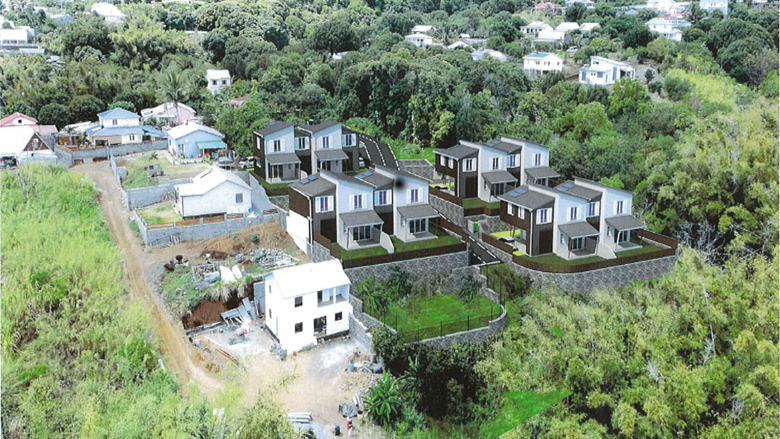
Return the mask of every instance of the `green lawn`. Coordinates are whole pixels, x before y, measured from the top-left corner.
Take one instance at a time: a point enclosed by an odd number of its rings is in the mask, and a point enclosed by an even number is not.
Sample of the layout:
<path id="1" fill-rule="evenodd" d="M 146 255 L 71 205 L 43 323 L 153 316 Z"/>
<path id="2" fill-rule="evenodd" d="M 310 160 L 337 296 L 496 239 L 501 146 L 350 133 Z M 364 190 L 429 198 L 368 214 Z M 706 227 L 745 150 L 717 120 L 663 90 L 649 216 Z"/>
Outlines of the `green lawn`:
<path id="1" fill-rule="evenodd" d="M 173 204 L 168 203 L 137 210 L 139 216 L 145 221 L 147 225 L 154 225 L 171 223 L 175 221 L 181 221 L 182 219 L 174 209 Z"/>
<path id="2" fill-rule="evenodd" d="M 176 179 L 193 177 L 203 171 L 209 166 L 205 163 L 201 163 L 181 165 L 174 165 L 171 163 L 158 152 L 153 152 L 132 157 L 119 161 L 119 164 L 127 169 L 128 175 L 122 182 L 124 188 L 129 189 L 153 186 L 157 185 L 160 180 L 164 181 L 172 179 Z M 143 168 L 149 165 L 160 165 L 163 171 L 163 177 L 149 178 Z"/>
<path id="3" fill-rule="evenodd" d="M 447 325 L 449 323 L 462 322 L 462 325 L 449 325 L 449 328 L 444 328 L 444 334 L 466 330 L 467 319 L 470 329 L 485 326 L 491 315 L 491 310 L 494 318 L 500 316 L 500 307 L 494 303 L 478 294 L 471 304 L 466 304 L 455 294 L 437 294 L 432 296 L 422 295 L 414 295 L 403 301 L 401 305 L 395 303 L 390 305 L 385 316 L 375 316 L 400 332 L 415 330 L 419 328 L 432 328 L 435 333 L 430 336 L 439 336 L 441 324 Z M 488 319 L 477 319 L 478 316 L 488 316 Z"/>
<path id="4" fill-rule="evenodd" d="M 401 252 L 412 251 L 429 248 L 450 245 L 462 242 L 457 238 L 450 235 L 440 236 L 434 239 L 429 239 L 405 243 L 396 237 L 394 236 L 390 236 L 396 252 Z"/>
<path id="5" fill-rule="evenodd" d="M 619 258 L 656 251 L 662 249 L 661 247 L 651 244 L 643 243 L 642 247 L 634 249 L 618 252 L 615 253 L 617 258 Z"/>
<path id="6" fill-rule="evenodd" d="M 342 260 L 346 260 L 355 259 L 373 256 L 383 255 L 388 254 L 386 250 L 380 246 L 360 249 L 348 250 L 344 249 L 334 242 L 332 246 L 340 250 L 340 256 Z"/>
<path id="7" fill-rule="evenodd" d="M 508 237 L 512 236 L 512 231 L 508 230 L 504 231 L 491 233 L 491 235 L 495 237 L 500 239 L 501 238 Z M 514 234 L 513 238 L 520 238 L 521 236 L 521 230 L 517 228 L 514 232 Z"/>
<path id="8" fill-rule="evenodd" d="M 398 141 L 394 142 L 389 142 L 390 147 L 398 160 L 424 159 L 431 163 L 435 163 L 434 148 L 422 148 L 418 149 L 413 147 L 407 147 L 405 148 L 399 145 L 406 145 L 405 142 Z"/>
<path id="9" fill-rule="evenodd" d="M 571 393 L 567 391 L 556 391 L 544 393 L 540 393 L 521 391 L 505 392 L 503 407 L 497 416 L 482 424 L 480 431 L 480 437 L 491 439 L 496 438 L 513 429 L 526 420 L 554 405 L 558 403 L 568 396 Z"/>
<path id="10" fill-rule="evenodd" d="M 533 257 L 527 256 L 523 256 L 531 260 L 538 263 L 553 265 L 577 265 L 594 262 L 603 261 L 604 259 L 598 256 L 593 256 L 569 261 L 562 258 L 558 256 L 553 254 L 538 256 Z"/>
<path id="11" fill-rule="evenodd" d="M 495 202 L 489 203 L 482 200 L 478 198 L 473 198 L 469 199 L 463 199 L 463 208 L 466 209 L 482 207 L 490 209 L 496 209 L 500 207 L 500 202 Z"/>
<path id="12" fill-rule="evenodd" d="M 260 183 L 261 184 L 263 188 L 272 190 L 288 188 L 291 183 L 291 182 L 274 183 L 270 183 L 263 179 L 259 179 Z"/>

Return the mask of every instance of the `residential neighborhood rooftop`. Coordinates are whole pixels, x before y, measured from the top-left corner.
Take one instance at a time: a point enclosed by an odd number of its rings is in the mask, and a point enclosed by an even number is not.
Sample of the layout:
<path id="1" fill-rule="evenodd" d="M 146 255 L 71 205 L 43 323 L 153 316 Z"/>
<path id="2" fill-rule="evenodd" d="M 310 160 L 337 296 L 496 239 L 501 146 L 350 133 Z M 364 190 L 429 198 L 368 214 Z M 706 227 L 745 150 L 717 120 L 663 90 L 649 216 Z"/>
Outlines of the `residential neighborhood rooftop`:
<path id="1" fill-rule="evenodd" d="M 542 207 L 555 201 L 554 197 L 535 191 L 527 186 L 520 186 L 498 197 L 500 199 L 523 207 L 532 210 Z"/>
<path id="2" fill-rule="evenodd" d="M 285 298 L 289 298 L 350 284 L 350 281 L 342 269 L 341 263 L 337 260 L 330 260 L 325 262 L 304 264 L 275 270 L 270 276 L 272 276 L 281 290 L 280 293 Z"/>

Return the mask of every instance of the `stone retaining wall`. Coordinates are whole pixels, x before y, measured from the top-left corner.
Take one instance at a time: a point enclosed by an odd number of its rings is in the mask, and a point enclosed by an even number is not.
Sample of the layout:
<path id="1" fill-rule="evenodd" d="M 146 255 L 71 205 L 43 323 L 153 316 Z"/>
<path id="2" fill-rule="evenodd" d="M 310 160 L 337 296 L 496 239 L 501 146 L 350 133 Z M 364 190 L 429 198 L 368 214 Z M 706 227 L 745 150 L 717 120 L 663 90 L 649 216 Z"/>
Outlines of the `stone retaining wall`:
<path id="1" fill-rule="evenodd" d="M 436 174 L 434 166 L 426 160 L 422 159 L 416 159 L 412 160 L 398 160 L 399 170 L 418 176 L 427 180 L 432 181 L 436 179 Z"/>
<path id="2" fill-rule="evenodd" d="M 579 273 L 548 273 L 529 269 L 513 262 L 512 256 L 484 242 L 483 245 L 500 259 L 511 269 L 520 274 L 528 275 L 537 287 L 544 284 L 555 284 L 564 291 L 588 293 L 601 289 L 613 289 L 629 285 L 636 281 L 645 281 L 661 277 L 673 269 L 677 259 L 676 255 L 610 267 Z"/>
<path id="3" fill-rule="evenodd" d="M 435 273 L 440 273 L 448 275 L 454 270 L 468 266 L 468 251 L 460 252 L 382 264 L 360 267 L 345 269 L 345 272 L 352 282 L 353 287 L 359 283 L 372 276 L 379 282 L 383 282 L 389 277 L 391 267 L 397 267 L 409 273 L 412 278 Z"/>
<path id="4" fill-rule="evenodd" d="M 194 180 L 189 178 L 172 180 L 167 183 L 147 187 L 130 189 L 126 190 L 126 201 L 125 206 L 130 210 L 141 208 L 164 201 L 173 201 L 175 198 L 175 189 L 176 185 L 190 183 Z"/>
<path id="5" fill-rule="evenodd" d="M 144 242 L 147 246 L 154 247 L 166 246 L 175 242 L 195 241 L 207 239 L 230 234 L 238 232 L 248 227 L 272 221 L 280 222 L 280 217 L 284 216 L 282 213 L 257 217 L 248 217 L 233 219 L 227 219 L 221 222 L 203 224 L 201 219 L 201 224 L 186 226 L 176 226 L 175 222 L 173 227 L 149 230 L 144 222 L 137 213 L 137 211 L 133 209 L 132 217 L 139 227 Z"/>
<path id="6" fill-rule="evenodd" d="M 502 314 L 496 319 L 489 322 L 488 326 L 467 331 L 449 334 L 439 337 L 422 340 L 417 343 L 426 345 L 433 348 L 443 349 L 447 349 L 451 348 L 453 344 L 477 344 L 486 342 L 491 336 L 502 333 L 506 327 L 507 317 L 506 309 L 502 306 Z"/>
<path id="7" fill-rule="evenodd" d="M 312 262 L 322 262 L 330 260 L 335 258 L 330 254 L 330 250 L 321 244 L 315 241 L 314 240 L 311 244 L 307 244 L 308 248 L 307 254 L 309 255 Z"/>
<path id="8" fill-rule="evenodd" d="M 372 335 L 366 326 L 365 326 L 352 314 L 349 315 L 349 330 L 352 337 L 365 351 L 367 353 L 373 352 L 373 340 Z"/>
<path id="9" fill-rule="evenodd" d="M 450 222 L 466 230 L 467 230 L 467 220 L 465 219 L 463 207 L 457 205 L 431 194 L 429 196 L 429 204 Z"/>

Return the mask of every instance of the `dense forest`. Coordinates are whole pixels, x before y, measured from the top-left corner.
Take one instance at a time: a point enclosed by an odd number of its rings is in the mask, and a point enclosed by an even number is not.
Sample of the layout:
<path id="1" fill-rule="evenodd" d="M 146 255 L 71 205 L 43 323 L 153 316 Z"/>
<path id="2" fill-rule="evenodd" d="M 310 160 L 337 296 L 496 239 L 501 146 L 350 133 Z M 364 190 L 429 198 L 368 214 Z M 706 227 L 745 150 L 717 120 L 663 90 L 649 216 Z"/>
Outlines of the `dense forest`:
<path id="1" fill-rule="evenodd" d="M 20 111 L 59 127 L 96 118 L 96 113 L 115 106 L 137 111 L 172 99 L 192 106 L 244 156 L 250 151 L 251 133 L 274 119 L 308 122 L 334 119 L 389 141 L 399 158 L 430 157 L 431 148 L 452 146 L 459 140 L 484 141 L 504 132 L 552 147 L 552 163 L 565 178 L 577 175 L 635 191 L 635 213 L 655 231 L 677 238 L 686 246 L 674 271 L 663 279 L 586 297 L 527 286 L 523 279 L 504 278 L 515 293 L 509 304 L 511 324 L 494 343 L 439 353 L 404 347 L 387 334 L 377 336 L 377 349 L 388 359 L 391 373 L 375 397 L 397 403 L 381 423 L 398 437 L 482 437 L 490 421 L 502 418 L 512 392 L 560 396 L 559 403 L 521 424 L 511 437 L 771 437 L 778 431 L 778 132 L 778 18 L 776 9 L 761 10 L 734 3 L 727 19 L 717 12 L 708 17 L 694 5 L 682 42 L 676 44 L 648 31 L 644 24 L 653 14 L 617 15 L 624 2 L 597 2 L 595 9 L 568 8 L 565 20 L 599 22 L 602 28 L 588 35 L 577 34 L 564 48 L 567 65 L 584 64 L 592 54 L 608 56 L 647 67 L 638 81 L 623 80 L 611 88 L 586 87 L 557 74 L 531 82 L 522 69 L 522 57 L 533 50 L 519 28 L 532 20 L 552 21 L 549 17 L 529 14 L 530 0 L 321 1 L 225 1 L 197 4 L 124 2 L 125 23 L 109 25 L 78 1 L 65 6 L 77 19 L 67 26 L 56 25 L 43 13 L 17 3 L 2 15 L 18 24 L 36 27 L 38 42 L 54 55 L 5 55 L 0 58 L 0 114 Z M 28 173 L 2 175 L 3 434 L 11 437 L 208 436 L 221 425 L 198 394 L 182 399 L 174 378 L 154 365 L 158 348 L 146 337 L 150 326 L 140 305 L 127 298 L 121 282 L 120 258 L 107 233 L 92 186 L 60 169 L 31 168 Z M 466 49 L 416 48 L 403 38 L 415 24 L 436 25 L 438 39 L 449 44 L 461 33 L 488 38 L 487 46 L 510 55 L 512 62 L 474 61 Z M 272 402 L 262 398 L 253 411 L 228 413 L 225 430 L 252 437 L 290 434 Z M 229 68 L 234 85 L 215 97 L 204 89 L 207 68 Z M 227 105 L 231 98 L 249 96 L 243 107 Z M 331 55 L 347 51 L 339 62 Z"/>

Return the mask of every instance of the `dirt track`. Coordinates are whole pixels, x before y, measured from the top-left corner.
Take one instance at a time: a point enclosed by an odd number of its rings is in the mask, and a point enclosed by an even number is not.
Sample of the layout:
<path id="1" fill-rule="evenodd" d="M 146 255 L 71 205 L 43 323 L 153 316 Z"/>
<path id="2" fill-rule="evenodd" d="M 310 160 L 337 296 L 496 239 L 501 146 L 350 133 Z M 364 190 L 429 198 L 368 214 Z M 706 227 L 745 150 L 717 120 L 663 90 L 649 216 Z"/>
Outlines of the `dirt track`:
<path id="1" fill-rule="evenodd" d="M 164 366 L 177 375 L 184 391 L 190 382 L 194 381 L 205 395 L 213 398 L 223 385 L 193 362 L 192 358 L 201 358 L 201 354 L 189 343 L 180 323 L 171 319 L 153 288 L 147 283 L 142 262 L 150 256 L 144 252 L 140 240 L 135 237 L 129 226 L 129 214 L 121 202 L 121 196 L 110 167 L 107 162 L 75 166 L 71 172 L 80 173 L 93 180 L 100 195 L 100 203 L 106 216 L 109 229 L 124 258 L 124 271 L 128 290 L 133 298 L 141 301 L 149 306 L 150 322 L 158 339 L 164 356 Z"/>

